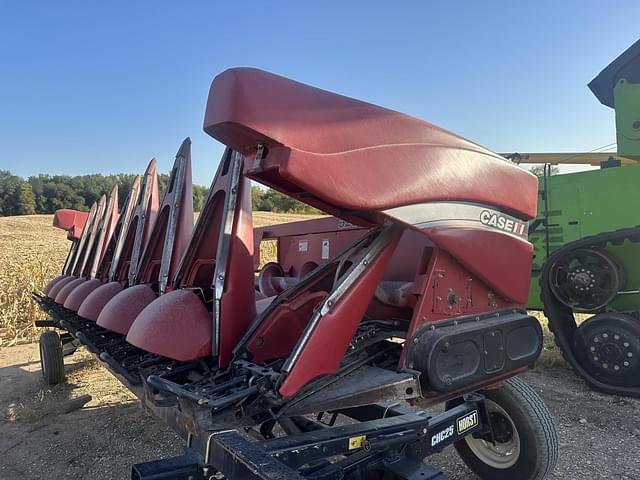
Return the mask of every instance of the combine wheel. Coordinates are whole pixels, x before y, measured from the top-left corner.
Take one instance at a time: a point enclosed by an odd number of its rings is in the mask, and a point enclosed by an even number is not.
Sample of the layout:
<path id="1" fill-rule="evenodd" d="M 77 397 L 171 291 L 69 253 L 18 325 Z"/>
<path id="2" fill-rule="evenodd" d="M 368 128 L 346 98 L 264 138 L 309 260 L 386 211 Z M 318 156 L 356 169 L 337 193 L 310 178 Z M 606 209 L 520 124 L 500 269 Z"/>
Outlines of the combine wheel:
<path id="1" fill-rule="evenodd" d="M 574 344 L 577 355 L 581 358 L 581 364 L 592 376 L 602 382 L 610 385 L 632 387 L 640 385 L 640 321 L 633 317 L 622 313 L 607 312 L 596 315 L 583 322 L 578 329 L 574 338 Z"/>
<path id="2" fill-rule="evenodd" d="M 62 343 L 59 334 L 53 331 L 47 331 L 42 334 L 39 341 L 40 359 L 42 373 L 45 380 L 49 385 L 55 385 L 61 383 L 64 379 L 65 375 L 64 368 Z"/>
<path id="3" fill-rule="evenodd" d="M 595 312 L 600 310 L 613 300 L 622 286 L 621 270 L 611 256 L 604 250 L 583 248 L 570 251 L 558 258 L 551 267 L 549 275 L 549 283 L 552 293 L 561 303 L 575 310 L 587 312 Z"/>
<path id="4" fill-rule="evenodd" d="M 501 480 L 513 479 L 524 480 L 542 480 L 554 469 L 558 455 L 558 440 L 553 418 L 540 398 L 529 386 L 520 379 L 513 378 L 506 381 L 502 388 L 485 390 L 480 392 L 485 398 L 485 402 L 494 434 L 495 443 L 469 435 L 455 444 L 454 447 L 466 465 L 482 479 Z"/>

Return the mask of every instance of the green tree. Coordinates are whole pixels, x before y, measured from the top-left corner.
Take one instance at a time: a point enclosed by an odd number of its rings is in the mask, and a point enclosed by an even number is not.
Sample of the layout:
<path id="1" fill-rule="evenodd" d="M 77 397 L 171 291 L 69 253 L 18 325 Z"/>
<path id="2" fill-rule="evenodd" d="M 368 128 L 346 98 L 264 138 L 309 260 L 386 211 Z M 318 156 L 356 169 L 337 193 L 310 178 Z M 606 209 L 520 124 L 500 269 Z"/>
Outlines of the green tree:
<path id="1" fill-rule="evenodd" d="M 266 211 L 280 213 L 296 213 L 300 214 L 304 213 L 308 214 L 321 213 L 319 210 L 305 204 L 293 198 L 287 196 L 275 190 L 262 188 L 257 186 L 252 186 L 251 194 L 252 196 L 252 209 L 255 211 Z"/>
<path id="2" fill-rule="evenodd" d="M 0 215 L 6 216 L 11 215 L 16 215 L 17 207 L 17 193 L 20 183 L 20 178 L 12 174 L 8 171 L 0 170 Z"/>
<path id="3" fill-rule="evenodd" d="M 66 208 L 87 211 L 93 202 L 100 198 L 104 194 L 109 195 L 114 185 L 118 185 L 119 208 L 122 209 L 135 175 L 131 174 L 114 174 L 110 175 L 94 174 L 78 176 L 40 174 L 29 177 L 27 181 L 6 171 L 0 170 L 0 216 L 16 215 L 38 213 L 53 213 L 58 209 Z M 194 211 L 200 211 L 207 195 L 208 190 L 204 187 L 193 184 Z M 161 197 L 167 187 L 169 176 L 161 173 L 158 177 L 159 189 L 159 194 Z"/>
<path id="4" fill-rule="evenodd" d="M 74 191 L 71 186 L 64 183 L 50 182 L 44 185 L 44 193 L 47 198 L 46 205 L 46 212 L 42 213 L 54 213 L 56 210 L 64 208 L 87 211 L 89 208 L 85 203 L 84 198 Z"/>
<path id="5" fill-rule="evenodd" d="M 529 168 L 529 171 L 535 175 L 539 177 L 543 177 L 544 175 L 545 164 L 541 164 L 539 165 L 535 165 Z M 555 175 L 559 173 L 559 167 L 556 165 L 551 165 L 550 171 L 549 174 L 551 175 Z"/>
<path id="6" fill-rule="evenodd" d="M 31 185 L 25 181 L 21 181 L 17 190 L 16 209 L 16 215 L 31 215 L 36 213 L 36 204 L 34 194 Z"/>
<path id="7" fill-rule="evenodd" d="M 193 206 L 194 212 L 199 212 L 201 211 L 208 192 L 208 189 L 202 186 L 197 185 L 193 185 Z"/>

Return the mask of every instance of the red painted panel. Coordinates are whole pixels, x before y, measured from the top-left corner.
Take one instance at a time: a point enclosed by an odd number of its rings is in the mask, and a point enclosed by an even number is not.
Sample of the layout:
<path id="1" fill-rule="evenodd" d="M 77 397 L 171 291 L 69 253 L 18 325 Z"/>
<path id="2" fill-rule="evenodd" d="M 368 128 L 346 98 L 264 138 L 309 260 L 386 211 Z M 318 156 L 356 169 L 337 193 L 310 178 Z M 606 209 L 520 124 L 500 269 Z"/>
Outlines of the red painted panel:
<path id="1" fill-rule="evenodd" d="M 279 305 L 261 324 L 247 344 L 247 349 L 253 353 L 252 362 L 263 362 L 268 360 L 288 357 L 301 336 L 316 308 L 327 296 L 327 292 L 305 292 L 293 300 Z"/>
<path id="2" fill-rule="evenodd" d="M 175 213 L 172 206 L 175 204 L 177 209 L 177 217 L 172 245 L 167 245 L 171 250 L 171 257 L 166 282 L 169 289 L 170 289 L 180 261 L 190 238 L 193 228 L 193 198 L 191 164 L 191 141 L 188 137 L 182 144 L 177 154 L 168 185 L 160 206 L 158 215 L 145 248 L 137 278 L 137 283 L 152 283 L 156 286 L 163 256 L 170 220 Z M 182 168 L 182 185 L 174 184 L 178 176 L 178 168 Z M 179 191 L 181 197 L 176 199 Z"/>
<path id="3" fill-rule="evenodd" d="M 66 300 L 70 293 L 78 286 L 82 284 L 88 280 L 85 278 L 76 278 L 65 285 L 60 289 L 55 298 L 55 302 L 62 305 Z"/>
<path id="4" fill-rule="evenodd" d="M 99 227 L 103 220 L 105 211 L 105 207 L 107 200 L 106 195 L 102 195 L 97 202 L 94 216 L 89 215 L 89 220 L 85 229 L 87 236 L 80 256 L 73 273 L 79 277 L 88 277 L 88 273 L 95 257 L 96 257 L 99 232 Z"/>
<path id="5" fill-rule="evenodd" d="M 253 232 L 251 202 L 251 192 L 249 180 L 243 177 L 240 181 L 236 209 L 236 220 L 231 237 L 231 243 L 227 268 L 224 292 L 220 304 L 220 323 L 218 360 L 220 368 L 225 368 L 231 359 L 233 350 L 256 317 L 253 260 Z"/>
<path id="6" fill-rule="evenodd" d="M 48 295 L 50 291 L 57 282 L 68 276 L 66 275 L 59 275 L 53 279 L 48 282 L 42 290 L 45 295 Z"/>
<path id="7" fill-rule="evenodd" d="M 219 341 L 217 354 L 219 363 L 224 368 L 231 358 L 232 351 L 255 317 L 253 257 L 253 232 L 251 218 L 250 181 L 242 177 L 236 192 L 238 197 L 235 209 L 235 220 L 229 240 L 229 256 L 225 273 L 224 288 L 220 302 Z M 201 214 L 174 280 L 174 290 L 151 304 L 149 309 L 162 298 L 189 288 L 200 288 L 211 306 L 213 276 L 218 249 L 225 200 L 228 195 L 231 154 L 227 152 L 218 169 Z M 135 321 L 131 329 L 139 347 L 151 351 L 157 351 L 161 343 L 157 338 L 164 336 L 171 338 L 177 330 L 183 330 L 199 320 L 177 316 L 173 322 L 160 320 L 157 324 L 147 315 L 144 322 Z M 164 349 L 162 354 L 174 358 L 190 357 L 203 350 L 200 342 L 209 342 L 207 354 L 211 354 L 213 313 L 208 313 L 208 338 L 184 336 L 182 345 L 177 353 Z M 207 308 L 200 298 L 192 294 L 188 302 L 198 301 L 205 312 Z M 149 345 L 143 338 L 148 338 Z M 144 329 L 150 329 L 145 334 Z"/>
<path id="8" fill-rule="evenodd" d="M 97 321 L 99 314 L 107 303 L 120 292 L 123 290 L 122 283 L 113 281 L 102 285 L 89 294 L 80 306 L 77 312 L 79 316 L 92 321 Z"/>
<path id="9" fill-rule="evenodd" d="M 50 289 L 48 293 L 48 297 L 52 299 L 55 299 L 57 295 L 63 287 L 73 280 L 77 279 L 77 277 L 69 275 L 61 279 L 53 285 Z"/>
<path id="10" fill-rule="evenodd" d="M 148 165 L 144 175 L 137 203 L 125 234 L 126 235 L 115 277 L 117 281 L 127 282 L 138 224 L 144 221 L 140 243 L 140 255 L 138 261 L 142 258 L 142 254 L 149 238 L 150 233 L 157 216 L 159 206 L 158 191 L 157 166 L 155 159 L 152 159 Z M 142 201 L 145 189 L 150 192 L 148 199 L 147 204 Z"/>
<path id="11" fill-rule="evenodd" d="M 87 219 L 88 212 L 84 212 L 70 209 L 59 209 L 54 213 L 53 226 L 67 231 L 68 236 L 66 237 L 70 240 L 78 240 L 81 235 Z"/>
<path id="12" fill-rule="evenodd" d="M 493 152 L 427 122 L 387 109 L 305 85 L 261 70 L 235 67 L 216 76 L 211 86 L 204 123 L 205 131 L 225 144 L 240 151 L 255 148 L 257 144 L 264 143 L 270 152 L 259 168 L 248 173 L 250 177 L 312 204 L 317 199 L 336 211 L 353 210 L 360 211 L 381 210 L 397 206 L 437 200 L 468 201 L 493 205 L 527 218 L 536 216 L 537 179 Z"/>
<path id="13" fill-rule="evenodd" d="M 64 303 L 64 307 L 72 311 L 77 311 L 80 307 L 89 294 L 103 284 L 99 279 L 91 279 L 76 287 L 68 296 Z"/>
<path id="14" fill-rule="evenodd" d="M 126 339 L 130 343 L 146 351 L 177 360 L 182 361 L 189 361 L 211 355 L 212 318 L 201 299 L 191 291 L 185 290 L 175 290 L 159 297 L 147 306 L 137 317 L 130 329 Z"/>
<path id="15" fill-rule="evenodd" d="M 93 225 L 97 224 L 98 204 L 99 203 L 93 202 L 88 213 L 87 220 L 80 239 L 74 261 L 74 266 L 72 274 L 77 277 L 81 276 L 81 269 L 83 261 L 87 254 L 90 246 L 93 229 Z"/>
<path id="16" fill-rule="evenodd" d="M 114 186 L 108 199 L 104 195 L 100 200 L 98 215 L 94 224 L 91 228 L 91 236 L 88 241 L 90 246 L 85 264 L 80 276 L 87 278 L 93 277 L 97 273 L 98 268 L 106 250 L 118 218 L 118 191 L 117 186 Z"/>
<path id="17" fill-rule="evenodd" d="M 208 194 L 207 199 L 198 219 L 175 279 L 173 288 L 196 288 L 211 289 L 218 243 L 217 241 L 221 227 L 225 198 L 225 181 L 219 177 L 220 167 Z"/>
<path id="18" fill-rule="evenodd" d="M 426 231 L 433 242 L 454 256 L 460 263 L 485 282 L 498 293 L 516 303 L 525 304 L 528 297 L 533 248 L 532 244 L 521 238 L 492 229 L 468 227 L 443 227 L 433 228 Z"/>
<path id="19" fill-rule="evenodd" d="M 111 198 L 112 208 L 110 212 L 109 211 L 105 212 L 105 216 L 102 227 L 104 231 L 103 241 L 99 251 L 99 256 L 98 267 L 105 259 L 105 254 L 113 236 L 119 219 L 118 200 L 118 192 L 117 185 L 112 189 Z"/>
<path id="20" fill-rule="evenodd" d="M 307 383 L 313 379 L 322 375 L 335 373 L 360 322 L 399 240 L 401 232 L 399 229 L 397 235 L 371 263 L 361 277 L 317 324 L 308 341 L 278 392 L 285 397 L 289 397 L 295 394 Z"/>
<path id="21" fill-rule="evenodd" d="M 134 285 L 120 292 L 116 295 L 104 306 L 97 319 L 97 324 L 108 330 L 126 335 L 131 327 L 136 318 L 144 308 L 156 299 L 157 295 L 149 285 Z"/>
<path id="22" fill-rule="evenodd" d="M 347 232 L 353 230 L 360 230 L 362 236 L 369 228 L 352 224 L 336 217 L 330 216 L 320 218 L 254 228 L 254 265 L 257 270 L 261 262 L 259 245 L 262 240 L 276 239 L 277 240 L 289 237 L 294 237 L 326 233 Z"/>
<path id="23" fill-rule="evenodd" d="M 417 330 L 427 323 L 442 320 L 448 320 L 458 317 L 488 313 L 510 307 L 522 308 L 522 305 L 503 298 L 477 276 L 463 267 L 459 261 L 441 248 L 434 248 L 430 256 L 428 265 L 420 272 L 415 281 L 414 293 L 416 297 L 416 302 L 406 338 L 411 339 Z M 400 361 L 400 365 L 404 365 L 408 343 L 406 343 Z"/>
<path id="24" fill-rule="evenodd" d="M 113 259 L 117 248 L 121 248 L 127 234 L 135 205 L 138 201 L 138 195 L 140 191 L 141 177 L 137 175 L 130 186 L 128 195 L 114 227 L 113 233 L 102 258 L 98 269 L 97 276 L 104 282 L 108 282 L 110 271 L 112 267 Z"/>
<path id="25" fill-rule="evenodd" d="M 329 232 L 296 236 L 281 237 L 278 242 L 278 262 L 281 266 L 288 276 L 298 276 L 303 265 L 308 262 L 314 262 L 319 265 L 326 263 L 330 258 L 334 257 L 364 235 L 368 231 L 364 229 L 357 229 L 338 232 Z"/>

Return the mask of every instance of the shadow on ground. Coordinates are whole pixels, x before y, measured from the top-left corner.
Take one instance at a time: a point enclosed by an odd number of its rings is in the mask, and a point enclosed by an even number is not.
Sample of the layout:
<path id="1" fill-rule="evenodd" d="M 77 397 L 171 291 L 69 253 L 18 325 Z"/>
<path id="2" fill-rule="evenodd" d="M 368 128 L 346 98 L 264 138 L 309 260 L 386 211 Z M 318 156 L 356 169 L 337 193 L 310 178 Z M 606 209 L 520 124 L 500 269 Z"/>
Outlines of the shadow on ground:
<path id="1" fill-rule="evenodd" d="M 80 352 L 65 359 L 66 383 L 51 387 L 44 383 L 40 370 L 37 345 L 25 345 L 4 349 L 0 353 L 0 465 L 0 479 L 39 479 L 43 478 L 70 479 L 85 478 L 118 479 L 129 478 L 132 464 L 160 457 L 181 453 L 183 442 L 177 435 L 142 409 L 138 401 L 90 356 Z M 71 400 L 85 394 L 92 395 L 92 400 L 80 409 L 64 413 Z"/>

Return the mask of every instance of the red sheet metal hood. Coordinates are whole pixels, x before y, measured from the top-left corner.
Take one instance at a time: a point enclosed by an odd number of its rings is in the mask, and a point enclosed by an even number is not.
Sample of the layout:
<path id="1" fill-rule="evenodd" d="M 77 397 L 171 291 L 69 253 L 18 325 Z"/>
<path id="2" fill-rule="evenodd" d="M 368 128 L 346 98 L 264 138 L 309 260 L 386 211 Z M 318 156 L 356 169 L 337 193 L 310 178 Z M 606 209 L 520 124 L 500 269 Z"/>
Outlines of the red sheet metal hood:
<path id="1" fill-rule="evenodd" d="M 104 284 L 100 286 L 90 293 L 80 306 L 77 312 L 79 316 L 92 321 L 97 321 L 99 315 L 106 304 L 114 297 L 124 289 L 121 283 L 115 281 Z"/>
<path id="2" fill-rule="evenodd" d="M 88 280 L 85 278 L 75 278 L 62 287 L 56 295 L 54 301 L 59 304 L 64 304 L 67 298 L 75 288 L 82 284 Z"/>
<path id="3" fill-rule="evenodd" d="M 58 282 L 67 277 L 67 275 L 59 275 L 51 280 L 46 284 L 42 290 L 45 295 L 48 295 L 50 291 L 55 285 Z"/>
<path id="4" fill-rule="evenodd" d="M 270 73 L 250 68 L 233 68 L 216 77 L 211 85 L 204 122 L 204 131 L 237 151 L 248 152 L 262 142 L 270 152 L 260 165 L 252 167 L 247 174 L 252 178 L 311 204 L 332 206 L 339 210 L 369 211 L 387 209 L 403 205 L 442 200 L 472 202 L 496 206 L 526 219 L 536 215 L 537 178 L 498 155 L 476 144 L 427 122 L 384 108 L 305 85 Z"/>
<path id="5" fill-rule="evenodd" d="M 97 324 L 108 330 L 114 331 L 123 335 L 127 334 L 131 326 L 136 318 L 144 308 L 156 299 L 156 294 L 149 285 L 135 285 L 121 291 L 106 304 L 97 318 Z"/>
<path id="6" fill-rule="evenodd" d="M 103 283 L 98 279 L 91 279 L 78 285 L 67 297 L 64 303 L 64 307 L 72 311 L 77 311 L 89 294 L 99 287 Z"/>
<path id="7" fill-rule="evenodd" d="M 79 240 L 86 222 L 88 212 L 84 212 L 70 209 L 59 209 L 54 213 L 53 226 L 67 231 L 69 241 L 70 240 Z"/>
<path id="8" fill-rule="evenodd" d="M 48 288 L 47 296 L 52 299 L 55 299 L 58 294 L 64 286 L 77 278 L 77 277 L 70 275 L 69 276 L 65 276 L 61 278 L 53 284 L 47 286 Z"/>
<path id="9" fill-rule="evenodd" d="M 191 291 L 185 290 L 175 290 L 159 297 L 151 303 L 138 315 L 130 329 L 127 338 L 128 342 L 146 351 L 181 361 L 189 361 L 211 355 L 212 323 L 212 317 L 199 297 Z"/>

